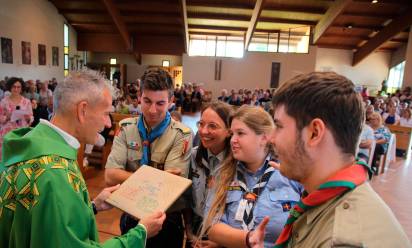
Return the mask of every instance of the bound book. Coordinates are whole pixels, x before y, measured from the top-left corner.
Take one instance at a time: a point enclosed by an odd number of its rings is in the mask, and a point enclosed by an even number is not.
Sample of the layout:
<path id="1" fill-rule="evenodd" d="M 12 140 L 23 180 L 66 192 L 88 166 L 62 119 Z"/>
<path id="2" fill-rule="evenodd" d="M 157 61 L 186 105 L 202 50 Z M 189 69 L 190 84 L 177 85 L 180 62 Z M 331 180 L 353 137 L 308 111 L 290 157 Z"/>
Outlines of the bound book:
<path id="1" fill-rule="evenodd" d="M 106 201 L 112 205 L 135 217 L 136 218 L 141 219 L 157 211 L 161 211 L 165 212 L 192 183 L 189 179 L 174 175 L 168 172 L 162 171 L 149 166 L 142 166 L 123 183 L 117 191 L 113 192 L 109 198 Z"/>

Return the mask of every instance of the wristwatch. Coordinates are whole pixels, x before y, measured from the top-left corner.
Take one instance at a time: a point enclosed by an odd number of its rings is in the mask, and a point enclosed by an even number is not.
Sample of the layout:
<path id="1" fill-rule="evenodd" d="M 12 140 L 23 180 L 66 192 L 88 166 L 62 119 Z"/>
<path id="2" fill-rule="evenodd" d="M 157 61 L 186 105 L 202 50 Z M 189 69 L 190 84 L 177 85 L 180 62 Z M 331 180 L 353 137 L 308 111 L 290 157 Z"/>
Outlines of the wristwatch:
<path id="1" fill-rule="evenodd" d="M 94 201 L 91 202 L 92 206 L 92 208 L 95 216 L 98 212 Z"/>

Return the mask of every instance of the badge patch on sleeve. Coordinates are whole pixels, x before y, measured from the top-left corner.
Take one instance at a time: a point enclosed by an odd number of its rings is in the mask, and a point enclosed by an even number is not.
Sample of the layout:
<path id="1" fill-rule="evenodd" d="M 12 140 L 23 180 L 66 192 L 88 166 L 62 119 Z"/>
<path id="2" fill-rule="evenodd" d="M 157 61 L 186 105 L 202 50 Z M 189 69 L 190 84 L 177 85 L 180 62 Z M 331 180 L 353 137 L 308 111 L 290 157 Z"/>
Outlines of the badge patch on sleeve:
<path id="1" fill-rule="evenodd" d="M 182 155 L 181 153 L 182 156 L 186 154 L 188 150 L 189 146 L 189 141 L 188 140 L 184 140 L 183 143 Z"/>
<path id="2" fill-rule="evenodd" d="M 283 212 L 289 212 L 294 206 L 295 204 L 296 206 L 296 202 L 292 201 L 281 201 L 281 205 L 282 205 Z"/>

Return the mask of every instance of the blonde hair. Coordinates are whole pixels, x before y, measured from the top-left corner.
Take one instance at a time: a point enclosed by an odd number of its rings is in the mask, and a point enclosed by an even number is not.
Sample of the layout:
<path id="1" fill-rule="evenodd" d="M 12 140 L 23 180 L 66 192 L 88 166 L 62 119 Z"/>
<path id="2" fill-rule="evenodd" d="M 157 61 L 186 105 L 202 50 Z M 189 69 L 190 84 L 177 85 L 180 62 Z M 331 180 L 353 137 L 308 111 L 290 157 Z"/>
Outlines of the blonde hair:
<path id="1" fill-rule="evenodd" d="M 235 177 L 236 171 L 236 160 L 233 156 L 231 151 L 222 163 L 221 169 L 219 173 L 219 180 L 217 181 L 215 193 L 211 207 L 205 218 L 204 218 L 200 232 L 198 236 L 200 238 L 206 234 L 207 234 L 211 226 L 217 222 L 224 213 L 228 187 Z M 274 127 L 274 123 L 272 117 L 260 107 L 244 105 L 237 109 L 230 119 L 229 124 L 230 126 L 234 119 L 241 121 L 249 128 L 259 135 L 263 134 L 270 135 Z M 268 152 L 274 152 L 268 141 L 267 149 L 268 147 Z"/>
<path id="2" fill-rule="evenodd" d="M 377 112 L 373 112 L 373 114 L 372 112 L 369 118 L 378 118 L 379 124 L 379 126 L 382 126 L 383 122 L 382 116 Z"/>

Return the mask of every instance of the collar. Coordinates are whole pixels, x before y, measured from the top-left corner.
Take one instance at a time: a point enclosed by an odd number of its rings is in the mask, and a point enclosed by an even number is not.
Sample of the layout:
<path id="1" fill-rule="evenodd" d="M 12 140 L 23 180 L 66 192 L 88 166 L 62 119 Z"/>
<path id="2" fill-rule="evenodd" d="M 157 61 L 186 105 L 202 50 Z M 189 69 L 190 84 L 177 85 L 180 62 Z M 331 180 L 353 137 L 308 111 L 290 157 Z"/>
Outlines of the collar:
<path id="1" fill-rule="evenodd" d="M 208 148 L 207 150 L 208 154 L 208 158 L 210 162 L 210 158 L 213 157 L 218 158 L 216 159 L 220 162 L 219 163 L 223 161 L 225 157 L 226 154 L 225 149 L 223 151 L 216 155 L 212 154 L 210 150 Z"/>
<path id="2" fill-rule="evenodd" d="M 263 175 L 266 169 L 265 163 L 266 165 L 267 161 L 270 161 L 272 155 L 268 154 L 262 164 L 256 172 L 257 173 L 251 173 L 251 172 L 247 170 L 246 166 L 243 161 L 238 161 L 237 165 L 242 171 L 242 172 L 246 173 L 250 175 Z"/>
<path id="3" fill-rule="evenodd" d="M 77 149 L 80 147 L 80 144 L 78 140 L 73 136 L 68 133 L 62 129 L 58 127 L 50 122 L 44 119 L 40 119 L 40 123 L 41 123 L 48 126 L 54 130 L 65 140 L 67 144 L 71 146 L 72 148 Z"/>

